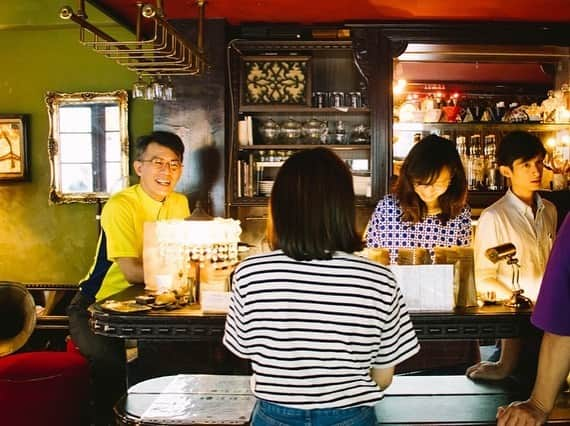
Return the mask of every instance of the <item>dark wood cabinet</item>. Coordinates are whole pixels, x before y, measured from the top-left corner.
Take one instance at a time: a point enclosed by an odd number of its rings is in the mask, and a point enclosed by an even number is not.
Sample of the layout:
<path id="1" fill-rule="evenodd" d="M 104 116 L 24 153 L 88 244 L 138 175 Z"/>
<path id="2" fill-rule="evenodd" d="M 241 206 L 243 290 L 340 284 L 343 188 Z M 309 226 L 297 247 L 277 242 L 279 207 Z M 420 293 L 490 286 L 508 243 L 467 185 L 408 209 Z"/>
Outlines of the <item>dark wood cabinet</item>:
<path id="1" fill-rule="evenodd" d="M 241 220 L 244 231 L 243 240 L 260 247 L 265 227 L 266 208 L 271 186 L 279 167 L 294 152 L 319 146 L 325 146 L 344 159 L 353 172 L 357 200 L 359 226 L 363 229 L 377 200 L 385 191 L 386 168 L 384 143 L 377 125 L 377 101 L 383 97 L 376 95 L 379 64 L 370 63 L 381 55 L 369 55 L 368 41 L 341 40 L 323 41 L 317 40 L 295 41 L 250 41 L 238 40 L 229 44 L 230 85 L 232 113 L 230 119 L 232 136 L 229 146 L 229 175 L 227 195 L 229 214 Z M 357 53 L 357 44 L 363 51 Z"/>
<path id="2" fill-rule="evenodd" d="M 412 131 L 414 126 L 420 126 L 420 134 L 447 133 L 454 137 L 461 133 L 501 134 L 517 129 L 534 132 L 545 138 L 568 131 L 570 123 L 545 124 L 541 123 L 399 123 L 394 126 L 394 76 L 398 62 L 411 44 L 417 48 L 419 62 L 455 62 L 494 63 L 511 73 L 510 62 L 537 64 L 548 73 L 553 84 L 560 85 L 564 78 L 569 79 L 568 54 L 570 35 L 565 25 L 555 24 L 496 22 L 483 23 L 415 22 L 367 22 L 343 25 L 350 33 L 350 40 L 319 40 L 269 41 L 239 39 L 231 42 L 228 48 L 231 111 L 230 115 L 229 172 L 226 195 L 229 215 L 241 220 L 244 228 L 244 240 L 259 246 L 263 238 L 267 202 L 272 180 L 282 161 L 292 152 L 318 145 L 328 146 L 352 166 L 356 180 L 365 181 L 366 189 L 359 188 L 360 195 L 357 202 L 359 227 L 364 228 L 377 201 L 389 190 L 394 174 L 393 162 L 394 158 L 393 144 L 395 132 Z M 288 98 L 281 101 L 279 95 L 261 104 L 246 98 L 249 82 L 245 62 L 252 59 L 256 61 L 307 61 L 300 65 L 308 80 L 303 87 L 304 95 L 297 103 Z M 482 83 L 463 79 L 460 83 L 469 90 L 495 90 L 501 95 L 528 90 L 535 95 L 545 91 L 544 83 L 520 85 L 516 83 L 503 84 L 499 81 Z M 303 132 L 299 138 L 272 137 L 271 128 L 274 124 L 294 135 L 298 127 L 312 120 L 325 123 L 329 134 L 321 140 L 306 139 Z M 476 212 L 498 199 L 502 192 L 486 191 L 472 191 L 469 198 Z M 349 133 L 361 124 L 368 132 L 366 143 L 354 143 Z M 320 93 L 336 96 L 337 91 L 345 94 L 344 103 L 335 107 L 334 101 L 322 103 Z M 360 93 L 361 103 L 351 104 L 346 95 L 352 92 Z M 336 131 L 340 120 L 344 125 L 347 139 L 337 138 Z M 249 116 L 251 124 L 250 134 L 239 134 Z M 438 83 L 419 77 L 422 83 Z"/>

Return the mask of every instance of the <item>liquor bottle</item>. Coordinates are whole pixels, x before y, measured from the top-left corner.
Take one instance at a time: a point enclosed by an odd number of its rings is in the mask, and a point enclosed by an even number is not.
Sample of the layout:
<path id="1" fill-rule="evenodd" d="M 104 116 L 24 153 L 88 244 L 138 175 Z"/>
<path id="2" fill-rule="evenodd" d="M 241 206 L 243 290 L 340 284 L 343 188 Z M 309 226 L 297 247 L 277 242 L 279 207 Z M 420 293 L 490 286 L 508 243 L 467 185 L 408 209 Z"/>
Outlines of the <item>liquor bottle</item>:
<path id="1" fill-rule="evenodd" d="M 482 148 L 480 135 L 476 134 L 470 137 L 469 148 L 469 157 L 467 171 L 468 190 L 480 190 L 484 188 L 485 168 L 485 162 Z"/>
<path id="2" fill-rule="evenodd" d="M 485 136 L 484 141 L 485 171 L 485 185 L 488 190 L 493 191 L 498 191 L 503 189 L 504 185 L 503 178 L 499 171 L 498 164 L 496 160 L 496 139 L 495 135 L 492 134 Z"/>
<path id="3" fill-rule="evenodd" d="M 456 147 L 458 152 L 465 171 L 467 173 L 469 157 L 467 144 L 465 136 L 458 136 L 456 139 Z"/>

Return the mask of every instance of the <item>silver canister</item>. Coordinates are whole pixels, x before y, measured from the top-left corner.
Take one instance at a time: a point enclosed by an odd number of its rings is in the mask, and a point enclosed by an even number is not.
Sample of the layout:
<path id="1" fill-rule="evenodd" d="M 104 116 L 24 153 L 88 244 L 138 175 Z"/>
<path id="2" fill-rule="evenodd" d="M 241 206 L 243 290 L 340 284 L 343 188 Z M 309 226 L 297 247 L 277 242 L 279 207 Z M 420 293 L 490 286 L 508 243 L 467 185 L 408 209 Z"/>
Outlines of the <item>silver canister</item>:
<path id="1" fill-rule="evenodd" d="M 328 106 L 328 93 L 326 92 L 316 91 L 318 92 L 313 92 L 313 107 L 320 108 L 324 108 Z"/>
<path id="2" fill-rule="evenodd" d="M 349 92 L 347 96 L 347 106 L 349 106 L 353 108 L 361 108 L 362 106 L 362 97 L 360 92 Z"/>
<path id="3" fill-rule="evenodd" d="M 331 93 L 330 106 L 333 107 L 344 107 L 345 105 L 345 96 L 344 92 L 333 92 Z"/>

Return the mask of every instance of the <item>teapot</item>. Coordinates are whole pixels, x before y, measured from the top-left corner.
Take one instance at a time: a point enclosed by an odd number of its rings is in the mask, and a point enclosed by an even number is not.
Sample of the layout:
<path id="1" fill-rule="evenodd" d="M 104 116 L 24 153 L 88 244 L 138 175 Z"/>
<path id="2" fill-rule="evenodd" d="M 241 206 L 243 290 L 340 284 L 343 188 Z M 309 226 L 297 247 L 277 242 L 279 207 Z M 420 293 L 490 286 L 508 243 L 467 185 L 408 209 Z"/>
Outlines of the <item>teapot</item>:
<path id="1" fill-rule="evenodd" d="M 325 121 L 321 121 L 315 118 L 311 118 L 311 119 L 304 123 L 302 127 L 302 132 L 304 137 L 311 143 L 315 144 L 326 143 L 328 132 L 328 123 Z"/>
<path id="2" fill-rule="evenodd" d="M 269 119 L 262 123 L 262 124 L 259 128 L 259 133 L 261 134 L 263 142 L 267 144 L 275 144 L 279 135 L 280 131 L 280 127 L 278 123 L 271 119 Z"/>
<path id="3" fill-rule="evenodd" d="M 370 143 L 370 136 L 369 127 L 364 124 L 358 124 L 353 127 L 351 134 L 351 143 L 356 144 L 366 144 Z"/>
<path id="4" fill-rule="evenodd" d="M 300 138 L 302 134 L 302 125 L 299 121 L 292 119 L 294 118 L 290 118 L 282 124 L 280 134 L 284 139 L 286 143 L 298 143 Z"/>

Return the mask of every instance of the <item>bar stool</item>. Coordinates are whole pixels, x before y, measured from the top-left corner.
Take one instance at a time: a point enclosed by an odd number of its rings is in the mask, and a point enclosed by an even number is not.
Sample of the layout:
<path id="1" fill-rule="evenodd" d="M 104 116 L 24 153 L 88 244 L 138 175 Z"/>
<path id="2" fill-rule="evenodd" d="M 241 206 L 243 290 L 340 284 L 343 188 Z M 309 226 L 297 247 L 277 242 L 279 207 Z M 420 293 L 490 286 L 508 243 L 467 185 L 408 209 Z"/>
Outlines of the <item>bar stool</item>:
<path id="1" fill-rule="evenodd" d="M 75 426 L 85 424 L 87 414 L 89 375 L 88 362 L 79 352 L 72 341 L 68 339 L 66 351 L 45 351 L 13 353 L 23 346 L 33 331 L 35 323 L 35 304 L 31 295 L 23 284 L 0 282 L 0 403 L 2 424 L 24 426 L 46 425 Z M 2 317 L 9 315 L 9 321 Z"/>

